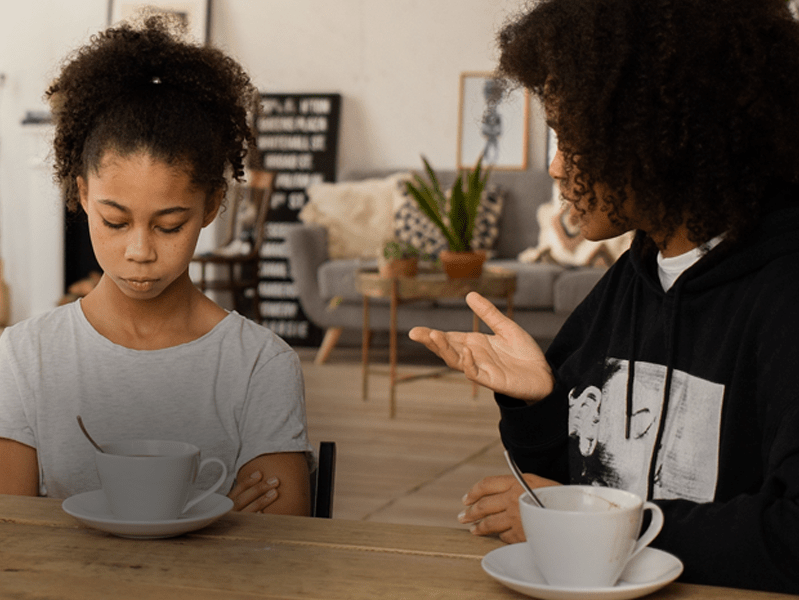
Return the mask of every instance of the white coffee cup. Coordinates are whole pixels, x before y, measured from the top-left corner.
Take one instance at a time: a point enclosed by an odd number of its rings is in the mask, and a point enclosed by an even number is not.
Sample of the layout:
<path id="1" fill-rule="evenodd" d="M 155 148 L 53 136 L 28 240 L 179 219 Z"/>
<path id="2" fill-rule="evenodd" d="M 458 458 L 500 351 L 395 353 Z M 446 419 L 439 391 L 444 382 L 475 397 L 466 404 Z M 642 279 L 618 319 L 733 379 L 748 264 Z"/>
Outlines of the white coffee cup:
<path id="1" fill-rule="evenodd" d="M 663 524 L 663 513 L 657 505 L 627 491 L 603 487 L 567 485 L 535 489 L 536 494 L 545 508 L 537 507 L 525 492 L 520 498 L 521 519 L 527 542 L 535 558 L 535 564 L 549 586 L 573 588 L 601 588 L 615 585 L 629 561 L 649 544 L 659 533 Z M 639 536 L 645 510 L 651 511 L 651 521 L 645 532 Z"/>
<path id="2" fill-rule="evenodd" d="M 153 521 L 174 520 L 220 488 L 227 476 L 227 468 L 219 458 L 206 458 L 200 462 L 200 449 L 193 444 L 176 441 L 152 440 L 127 440 L 100 444 L 105 452 L 96 452 L 96 464 L 102 487 L 113 515 L 120 520 L 131 521 Z M 221 474 L 212 486 L 189 500 L 195 481 L 203 467 L 216 462 L 221 468 Z"/>

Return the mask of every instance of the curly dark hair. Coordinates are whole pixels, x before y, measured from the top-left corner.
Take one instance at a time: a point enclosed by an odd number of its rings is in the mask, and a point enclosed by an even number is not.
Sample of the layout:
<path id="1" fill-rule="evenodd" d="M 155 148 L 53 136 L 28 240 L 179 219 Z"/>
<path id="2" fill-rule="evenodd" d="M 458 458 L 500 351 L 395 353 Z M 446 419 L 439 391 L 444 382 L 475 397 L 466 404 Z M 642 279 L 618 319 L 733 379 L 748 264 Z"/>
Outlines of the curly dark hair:
<path id="1" fill-rule="evenodd" d="M 611 218 L 619 218 L 619 208 L 632 195 L 637 213 L 668 237 L 685 221 L 691 241 L 700 244 L 726 230 L 730 239 L 737 239 L 756 223 L 772 186 L 799 183 L 799 28 L 782 0 L 542 0 L 499 32 L 501 55 L 498 73 L 531 90 L 544 104 L 558 134 L 559 144 L 580 196 L 596 207 L 593 185 L 601 182 L 611 189 Z"/>
<path id="2" fill-rule="evenodd" d="M 70 210 L 77 210 L 79 199 L 76 178 L 97 170 L 106 151 L 111 150 L 124 157 L 143 150 L 164 163 L 187 169 L 193 183 L 209 195 L 227 189 L 227 177 L 242 180 L 248 150 L 255 147 L 253 120 L 259 105 L 259 96 L 243 67 L 220 50 L 183 41 L 178 23 L 165 15 L 144 16 L 140 25 L 126 23 L 93 36 L 88 44 L 69 57 L 60 74 L 46 92 L 55 120 L 54 154 L 56 179 L 64 191 L 65 200 Z"/>

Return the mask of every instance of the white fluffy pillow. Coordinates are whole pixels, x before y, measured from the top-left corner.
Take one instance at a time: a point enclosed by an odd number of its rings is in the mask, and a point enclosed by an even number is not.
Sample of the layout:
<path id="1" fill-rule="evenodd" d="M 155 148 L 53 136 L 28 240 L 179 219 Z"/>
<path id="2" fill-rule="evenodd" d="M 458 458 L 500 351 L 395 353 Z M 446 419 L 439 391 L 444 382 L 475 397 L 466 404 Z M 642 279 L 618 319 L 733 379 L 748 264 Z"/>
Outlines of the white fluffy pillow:
<path id="1" fill-rule="evenodd" d="M 385 241 L 393 238 L 393 222 L 395 207 L 403 198 L 404 182 L 411 179 L 410 173 L 398 173 L 385 178 L 349 182 L 313 184 L 306 189 L 309 200 L 299 213 L 299 218 L 303 223 L 323 225 L 328 230 L 328 254 L 331 259 L 350 258 L 373 258 L 378 256 Z"/>

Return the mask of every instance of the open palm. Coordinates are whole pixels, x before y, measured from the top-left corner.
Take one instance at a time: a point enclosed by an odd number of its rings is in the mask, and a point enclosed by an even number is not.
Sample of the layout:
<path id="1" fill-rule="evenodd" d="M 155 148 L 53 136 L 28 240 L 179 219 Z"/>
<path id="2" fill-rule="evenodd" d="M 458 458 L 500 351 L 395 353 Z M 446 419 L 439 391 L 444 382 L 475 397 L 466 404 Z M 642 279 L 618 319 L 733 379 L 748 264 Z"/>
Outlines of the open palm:
<path id="1" fill-rule="evenodd" d="M 449 367 L 462 371 L 469 379 L 494 391 L 532 402 L 542 399 L 552 391 L 554 381 L 551 370 L 539 346 L 529 334 L 502 313 L 489 301 L 476 292 L 472 292 L 465 298 L 472 311 L 492 330 L 493 335 L 474 332 L 445 332 L 424 327 L 414 327 L 409 334 L 410 338 L 422 344 L 442 358 Z"/>

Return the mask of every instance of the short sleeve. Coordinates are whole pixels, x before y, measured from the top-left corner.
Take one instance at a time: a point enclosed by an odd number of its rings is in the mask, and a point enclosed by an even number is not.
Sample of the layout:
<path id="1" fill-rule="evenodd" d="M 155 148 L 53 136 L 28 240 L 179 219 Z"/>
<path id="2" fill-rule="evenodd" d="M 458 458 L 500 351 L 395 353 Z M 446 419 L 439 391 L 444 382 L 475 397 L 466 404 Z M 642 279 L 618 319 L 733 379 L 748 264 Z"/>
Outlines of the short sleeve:
<path id="1" fill-rule="evenodd" d="M 245 405 L 239 421 L 241 440 L 241 450 L 236 462 L 236 472 L 249 461 L 263 454 L 290 452 L 305 452 L 309 462 L 309 469 L 314 467 L 313 451 L 308 439 L 304 392 L 304 383 L 299 358 L 293 350 L 286 350 L 275 355 L 258 364 L 250 379 Z"/>
<path id="2" fill-rule="evenodd" d="M 29 413 L 33 412 L 32 403 L 33 390 L 27 389 L 26 378 L 20 369 L 20 365 L 28 364 L 30 368 L 34 368 L 37 362 L 34 356 L 26 359 L 28 353 L 21 349 L 14 350 L 12 331 L 6 330 L 0 337 L 0 437 L 10 439 L 35 448 L 37 446 L 35 433 L 32 425 L 34 421 Z"/>

